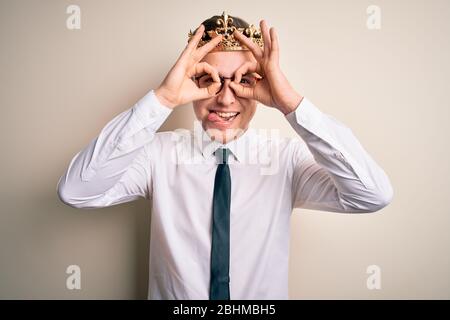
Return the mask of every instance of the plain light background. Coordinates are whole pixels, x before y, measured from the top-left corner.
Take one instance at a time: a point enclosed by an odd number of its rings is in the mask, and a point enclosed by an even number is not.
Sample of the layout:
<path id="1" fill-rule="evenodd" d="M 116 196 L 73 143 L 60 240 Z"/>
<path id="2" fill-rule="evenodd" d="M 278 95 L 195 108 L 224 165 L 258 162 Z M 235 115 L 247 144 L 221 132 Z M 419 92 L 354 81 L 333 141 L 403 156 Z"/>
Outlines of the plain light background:
<path id="1" fill-rule="evenodd" d="M 450 46 L 450 2 L 445 0 L 421 1 L 281 1 L 167 1 L 124 0 L 32 1 L 0 0 L 0 86 L 1 126 L 0 298 L 125 299 L 145 299 L 147 295 L 148 246 L 150 223 L 150 203 L 144 200 L 96 210 L 79 210 L 64 205 L 57 199 L 56 184 L 74 155 L 88 144 L 113 117 L 132 106 L 140 97 L 160 83 L 187 43 L 187 34 L 205 19 L 224 11 L 258 25 L 263 18 L 278 31 L 281 49 L 281 67 L 292 85 L 322 110 L 349 126 L 365 148 L 389 176 L 394 188 L 394 202 L 377 213 L 356 215 L 303 210 L 293 211 L 290 253 L 290 299 L 332 298 L 349 299 L 450 298 L 449 138 Z M 279 111 L 260 106 L 252 123 L 254 128 L 280 128 L 284 136 L 296 135 Z M 191 128 L 194 117 L 191 105 L 177 108 L 161 129 Z M 66 290 L 66 267 L 73 264 L 81 266 L 81 290 Z M 81 30 L 68 30 L 66 9 L 72 3 L 81 7 Z M 366 25 L 368 5 L 378 5 L 381 10 L 381 30 L 369 30 Z M 369 290 L 366 284 L 370 264 L 381 267 L 381 290 Z"/>

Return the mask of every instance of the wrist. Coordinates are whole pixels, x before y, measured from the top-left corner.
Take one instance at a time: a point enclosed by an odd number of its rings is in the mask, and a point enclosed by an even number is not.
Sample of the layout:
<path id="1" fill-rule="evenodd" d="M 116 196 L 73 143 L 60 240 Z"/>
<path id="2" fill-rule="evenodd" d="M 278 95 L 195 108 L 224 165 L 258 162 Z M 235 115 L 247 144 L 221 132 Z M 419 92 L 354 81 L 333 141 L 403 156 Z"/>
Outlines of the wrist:
<path id="1" fill-rule="evenodd" d="M 281 106 L 280 105 L 279 110 L 285 115 L 286 115 L 296 110 L 299 105 L 303 99 L 303 96 L 299 94 L 295 93 L 292 98 Z"/>
<path id="2" fill-rule="evenodd" d="M 158 88 L 154 90 L 155 95 L 160 103 L 165 106 L 171 109 L 175 108 L 176 106 L 171 100 L 167 98 L 167 94 L 165 94 L 165 90 L 161 87 L 158 87 Z"/>

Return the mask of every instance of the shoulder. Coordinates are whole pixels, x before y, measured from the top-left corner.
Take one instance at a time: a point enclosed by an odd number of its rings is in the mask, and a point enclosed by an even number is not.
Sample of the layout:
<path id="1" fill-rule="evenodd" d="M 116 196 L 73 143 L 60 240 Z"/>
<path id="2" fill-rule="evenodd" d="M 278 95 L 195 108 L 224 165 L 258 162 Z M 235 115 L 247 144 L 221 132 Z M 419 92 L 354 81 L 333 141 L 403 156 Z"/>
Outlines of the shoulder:
<path id="1" fill-rule="evenodd" d="M 159 158 L 163 158 L 172 157 L 174 152 L 180 152 L 176 150 L 184 149 L 188 147 L 192 147 L 193 142 L 192 131 L 185 129 L 178 129 L 171 131 L 166 131 L 154 133 L 154 135 L 150 142 L 147 145 L 147 152 L 155 157 Z"/>
<path id="2" fill-rule="evenodd" d="M 292 154 L 292 152 L 304 143 L 300 138 L 285 137 L 281 136 L 279 130 L 265 130 L 254 130 L 254 134 L 252 136 L 252 141 L 258 146 L 258 150 L 265 150 L 269 149 L 276 150 L 284 155 L 288 154 Z"/>
<path id="3" fill-rule="evenodd" d="M 175 129 L 177 130 L 170 131 L 166 131 L 158 132 L 154 133 L 154 136 L 151 142 L 154 144 L 158 144 L 162 146 L 166 146 L 171 145 L 183 138 L 190 137 L 190 131 L 186 129 Z"/>

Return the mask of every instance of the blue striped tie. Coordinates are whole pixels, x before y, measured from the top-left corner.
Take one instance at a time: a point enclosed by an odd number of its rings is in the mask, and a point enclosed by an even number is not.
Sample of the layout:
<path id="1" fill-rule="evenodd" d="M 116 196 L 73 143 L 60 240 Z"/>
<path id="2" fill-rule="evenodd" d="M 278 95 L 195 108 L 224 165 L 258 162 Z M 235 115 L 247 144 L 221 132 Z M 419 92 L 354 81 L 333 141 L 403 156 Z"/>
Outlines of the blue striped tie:
<path id="1" fill-rule="evenodd" d="M 231 192 L 231 181 L 230 172 L 228 164 L 229 149 L 223 148 L 216 150 L 221 158 L 218 165 L 215 177 L 213 201 L 212 243 L 211 258 L 210 300 L 230 300 L 229 284 L 230 280 L 229 273 L 230 241 L 230 214 Z"/>

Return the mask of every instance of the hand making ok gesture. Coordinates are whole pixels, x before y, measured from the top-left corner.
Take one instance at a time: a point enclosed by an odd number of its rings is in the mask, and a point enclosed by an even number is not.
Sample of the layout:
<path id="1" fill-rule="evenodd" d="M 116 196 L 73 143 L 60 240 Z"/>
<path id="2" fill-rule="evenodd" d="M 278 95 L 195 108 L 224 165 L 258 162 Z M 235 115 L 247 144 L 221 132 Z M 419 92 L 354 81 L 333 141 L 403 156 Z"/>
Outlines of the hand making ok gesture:
<path id="1" fill-rule="evenodd" d="M 230 83 L 230 87 L 234 90 L 235 94 L 240 97 L 256 100 L 267 106 L 273 107 L 278 109 L 285 115 L 294 110 L 300 103 L 303 97 L 294 90 L 281 70 L 279 66 L 279 44 L 277 35 L 274 27 L 270 28 L 270 35 L 266 21 L 262 19 L 260 26 L 264 42 L 264 50 L 240 32 L 236 31 L 233 34 L 235 38 L 251 50 L 257 62 L 247 62 L 240 66 L 235 73 L 235 81 Z M 258 82 L 255 87 L 245 87 L 240 84 L 241 76 L 249 72 L 256 72 L 264 78 Z"/>
<path id="2" fill-rule="evenodd" d="M 221 35 L 216 37 L 203 46 L 197 49 L 197 46 L 204 32 L 205 26 L 201 24 L 185 48 L 176 62 L 160 85 L 155 91 L 155 93 L 161 103 L 170 108 L 185 104 L 190 102 L 215 96 L 221 85 L 219 75 L 216 69 L 206 62 L 200 62 L 206 54 L 214 48 L 222 39 Z M 208 87 L 203 88 L 199 88 L 192 79 L 195 74 L 207 73 L 212 77 L 213 81 Z"/>

